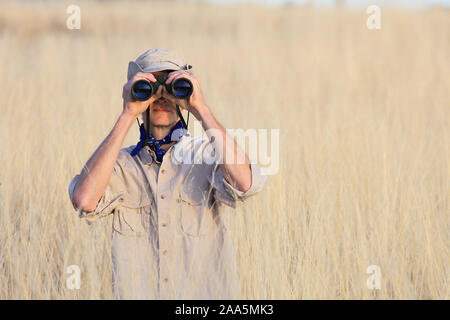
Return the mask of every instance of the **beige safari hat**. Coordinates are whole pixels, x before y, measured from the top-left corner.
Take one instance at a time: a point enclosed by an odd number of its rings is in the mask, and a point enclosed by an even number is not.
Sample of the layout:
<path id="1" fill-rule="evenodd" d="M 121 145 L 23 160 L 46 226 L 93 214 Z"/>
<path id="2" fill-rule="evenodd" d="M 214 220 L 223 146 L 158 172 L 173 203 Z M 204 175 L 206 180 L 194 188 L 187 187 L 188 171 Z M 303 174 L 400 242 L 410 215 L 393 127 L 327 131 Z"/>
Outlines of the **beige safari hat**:
<path id="1" fill-rule="evenodd" d="M 128 70 L 127 79 L 129 80 L 135 75 L 139 72 L 153 72 L 165 70 L 187 70 L 192 68 L 192 66 L 183 62 L 174 51 L 163 49 L 158 48 L 154 48 L 147 51 L 141 55 L 134 61 L 130 61 L 128 66 Z"/>

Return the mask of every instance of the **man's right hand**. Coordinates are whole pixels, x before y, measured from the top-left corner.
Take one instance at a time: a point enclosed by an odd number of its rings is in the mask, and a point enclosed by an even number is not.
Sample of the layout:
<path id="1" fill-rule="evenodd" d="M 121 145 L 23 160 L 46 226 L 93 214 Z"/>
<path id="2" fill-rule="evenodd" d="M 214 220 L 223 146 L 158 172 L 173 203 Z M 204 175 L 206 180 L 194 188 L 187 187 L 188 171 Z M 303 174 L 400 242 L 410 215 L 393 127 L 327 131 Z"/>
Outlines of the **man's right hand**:
<path id="1" fill-rule="evenodd" d="M 159 86 L 157 92 L 151 96 L 148 100 L 144 101 L 138 101 L 134 100 L 131 94 L 131 89 L 134 83 L 139 80 L 147 80 L 153 82 L 157 81 L 155 77 L 152 73 L 145 73 L 139 72 L 123 86 L 123 91 L 122 95 L 123 99 L 123 112 L 131 115 L 137 117 L 142 113 L 155 101 L 162 95 L 163 86 Z"/>

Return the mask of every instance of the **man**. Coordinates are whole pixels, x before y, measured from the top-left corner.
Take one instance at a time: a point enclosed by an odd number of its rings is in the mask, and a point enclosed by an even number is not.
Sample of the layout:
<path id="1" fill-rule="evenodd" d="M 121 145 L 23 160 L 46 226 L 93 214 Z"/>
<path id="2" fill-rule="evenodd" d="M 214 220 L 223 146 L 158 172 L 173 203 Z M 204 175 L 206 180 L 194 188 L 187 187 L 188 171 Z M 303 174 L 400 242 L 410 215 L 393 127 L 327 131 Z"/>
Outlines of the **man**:
<path id="1" fill-rule="evenodd" d="M 90 223 L 100 217 L 113 214 L 112 229 L 113 290 L 115 298 L 138 299 L 232 299 L 241 297 L 233 248 L 229 232 L 229 213 L 227 208 L 234 208 L 238 200 L 242 201 L 261 190 L 266 180 L 257 164 L 251 164 L 245 154 L 214 117 L 204 100 L 199 80 L 168 50 L 150 49 L 128 65 L 128 81 L 123 88 L 123 111 L 109 134 L 90 158 L 79 175 L 75 176 L 69 187 L 70 199 L 80 215 Z M 188 78 L 193 85 L 193 91 L 189 98 L 181 100 L 168 93 L 163 85 L 146 101 L 135 101 L 131 94 L 132 85 L 138 80 L 145 79 L 154 83 L 161 74 L 168 74 L 167 85 L 180 78 Z M 192 137 L 185 129 L 178 106 L 192 113 L 202 124 L 208 138 Z M 149 117 L 143 116 L 144 123 L 141 127 L 141 139 L 138 145 L 120 149 L 129 129 L 140 114 L 144 115 L 148 107 Z M 205 152 L 213 144 L 213 152 Z M 151 135 L 146 136 L 146 128 Z"/>

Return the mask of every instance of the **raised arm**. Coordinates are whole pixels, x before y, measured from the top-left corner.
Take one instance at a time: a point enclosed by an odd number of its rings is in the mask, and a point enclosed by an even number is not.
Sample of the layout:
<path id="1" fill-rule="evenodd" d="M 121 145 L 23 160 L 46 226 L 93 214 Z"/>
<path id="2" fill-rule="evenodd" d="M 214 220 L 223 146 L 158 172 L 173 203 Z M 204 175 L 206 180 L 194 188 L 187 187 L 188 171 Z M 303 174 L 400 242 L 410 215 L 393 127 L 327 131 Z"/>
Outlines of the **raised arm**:
<path id="1" fill-rule="evenodd" d="M 225 129 L 215 118 L 209 108 L 206 105 L 198 109 L 199 117 L 203 127 L 210 140 L 214 137 L 214 145 L 221 161 L 220 168 L 224 177 L 229 184 L 240 191 L 245 192 L 250 189 L 252 182 L 252 177 L 249 160 L 245 153 L 231 136 L 227 134 Z"/>
<path id="2" fill-rule="evenodd" d="M 229 184 L 240 191 L 245 192 L 251 188 L 252 182 L 252 175 L 251 168 L 248 157 L 231 136 L 227 134 L 225 129 L 215 118 L 209 108 L 204 101 L 199 79 L 189 72 L 182 70 L 171 72 L 166 83 L 169 83 L 179 78 L 188 78 L 192 83 L 194 87 L 193 92 L 188 101 L 171 97 L 167 97 L 174 101 L 182 107 L 190 112 L 200 121 L 210 140 L 214 140 L 214 145 L 220 160 L 220 168 L 224 177 Z"/>
<path id="3" fill-rule="evenodd" d="M 132 100 L 130 92 L 132 84 L 139 79 L 146 79 L 150 81 L 156 81 L 155 77 L 150 73 L 139 73 L 126 83 L 123 88 L 123 110 L 111 131 L 105 139 L 96 150 L 84 166 L 74 189 L 72 199 L 73 206 L 78 209 L 88 212 L 94 211 L 108 184 L 116 161 L 118 157 L 123 142 L 129 129 L 138 116 L 147 109 L 154 99 L 158 99 L 161 92 L 160 90 L 148 100 L 143 102 Z"/>

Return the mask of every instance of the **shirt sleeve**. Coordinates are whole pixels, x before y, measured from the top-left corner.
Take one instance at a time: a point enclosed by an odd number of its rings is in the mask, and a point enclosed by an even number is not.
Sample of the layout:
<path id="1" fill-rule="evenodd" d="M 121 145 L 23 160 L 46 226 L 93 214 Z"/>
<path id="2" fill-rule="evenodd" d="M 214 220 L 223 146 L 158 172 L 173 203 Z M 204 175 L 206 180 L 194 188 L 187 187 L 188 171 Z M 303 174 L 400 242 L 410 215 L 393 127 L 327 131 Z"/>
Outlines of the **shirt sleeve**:
<path id="1" fill-rule="evenodd" d="M 215 191 L 215 199 L 231 207 L 235 208 L 238 200 L 239 201 L 243 202 L 251 196 L 261 191 L 266 183 L 267 176 L 262 174 L 261 169 L 257 164 L 252 163 L 250 164 L 251 174 L 251 187 L 245 192 L 239 190 L 235 188 L 228 183 L 224 177 L 220 167 L 217 163 L 213 169 L 210 181 Z"/>
<path id="2" fill-rule="evenodd" d="M 114 212 L 115 209 L 122 203 L 124 195 L 126 190 L 123 177 L 121 173 L 122 171 L 120 166 L 118 162 L 116 162 L 108 184 L 106 188 L 104 193 L 98 202 L 96 207 L 94 211 L 90 212 L 84 211 L 80 209 L 77 210 L 80 218 L 85 218 L 88 224 L 90 224 L 99 218 L 104 217 Z M 72 199 L 74 190 L 80 176 L 78 173 L 72 180 L 69 185 L 69 195 L 71 201 Z"/>

